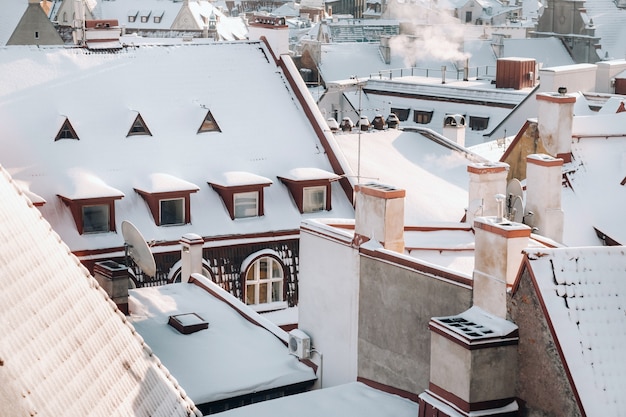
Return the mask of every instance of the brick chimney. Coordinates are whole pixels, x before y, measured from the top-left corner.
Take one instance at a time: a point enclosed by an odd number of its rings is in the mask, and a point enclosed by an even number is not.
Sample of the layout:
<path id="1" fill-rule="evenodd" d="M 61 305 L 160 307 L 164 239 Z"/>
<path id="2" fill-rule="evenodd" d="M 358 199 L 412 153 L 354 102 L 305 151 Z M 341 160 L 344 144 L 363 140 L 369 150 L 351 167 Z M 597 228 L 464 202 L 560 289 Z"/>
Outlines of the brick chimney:
<path id="1" fill-rule="evenodd" d="M 543 154 L 532 154 L 527 157 L 526 184 L 526 223 L 538 229 L 536 233 L 558 242 L 562 242 L 563 236 L 564 215 L 561 205 L 562 183 L 562 173 L 563 159 L 557 158 Z M 532 216 L 527 215 L 529 211 L 533 213 Z"/>
<path id="2" fill-rule="evenodd" d="M 572 129 L 573 119 L 573 108 L 577 98 L 566 94 L 566 89 L 562 86 L 559 93 L 539 93 L 536 97 L 538 101 L 538 123 L 539 137 L 548 153 L 554 157 L 561 158 L 566 162 L 571 162 L 571 156 Z"/>
<path id="3" fill-rule="evenodd" d="M 201 236 L 193 233 L 189 233 L 184 235 L 183 235 L 180 241 L 181 245 L 181 261 L 182 265 L 181 272 L 181 282 L 185 283 L 189 281 L 190 276 L 195 273 L 202 274 L 202 252 L 204 241 Z"/>
<path id="4" fill-rule="evenodd" d="M 404 253 L 404 206 L 405 190 L 377 183 L 356 184 L 355 223 L 355 244 L 359 245 L 372 239 L 376 240 L 386 248 L 400 253 Z"/>
<path id="5" fill-rule="evenodd" d="M 496 216 L 498 207 L 494 196 L 498 194 L 506 194 L 506 181 L 509 168 L 509 164 L 503 163 L 488 162 L 486 163 L 473 163 L 467 166 L 467 170 L 469 174 L 469 191 L 468 195 L 469 199 L 466 217 L 466 222 L 472 225 L 474 217 L 483 216 Z"/>
<path id="6" fill-rule="evenodd" d="M 481 217 L 474 220 L 475 242 L 475 260 L 473 278 L 473 304 L 489 313 L 501 318 L 506 318 L 507 309 L 506 304 L 507 288 L 512 287 L 523 257 L 522 250 L 527 248 L 532 228 L 524 224 L 512 222 L 499 217 Z"/>
<path id="7" fill-rule="evenodd" d="M 128 267 L 111 260 L 96 263 L 94 267 L 94 276 L 98 283 L 105 291 L 116 305 L 121 312 L 127 315 L 129 314 L 128 301 L 128 291 L 129 281 Z"/>

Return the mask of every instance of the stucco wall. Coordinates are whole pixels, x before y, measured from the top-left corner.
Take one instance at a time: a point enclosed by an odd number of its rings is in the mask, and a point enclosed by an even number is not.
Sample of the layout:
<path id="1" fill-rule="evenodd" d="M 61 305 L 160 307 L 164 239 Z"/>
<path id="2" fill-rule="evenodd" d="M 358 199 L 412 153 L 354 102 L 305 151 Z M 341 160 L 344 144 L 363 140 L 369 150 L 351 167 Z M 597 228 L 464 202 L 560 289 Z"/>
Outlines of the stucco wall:
<path id="1" fill-rule="evenodd" d="M 420 395 L 428 386 L 430 371 L 430 332 L 427 325 L 431 317 L 454 315 L 466 310 L 471 306 L 471 291 L 468 287 L 429 276 L 421 272 L 366 256 L 362 256 L 360 267 L 361 273 L 359 299 L 358 376 Z"/>
<path id="2" fill-rule="evenodd" d="M 559 355 L 528 273 L 524 272 L 517 290 L 509 300 L 510 318 L 519 328 L 517 396 L 524 401 L 524 408 L 521 415 L 531 417 L 576 417 L 581 415 Z"/>
<path id="3" fill-rule="evenodd" d="M 343 242 L 323 237 L 303 230 L 300 239 L 299 328 L 311 337 L 312 346 L 323 355 L 322 386 L 328 387 L 355 381 L 356 377 L 358 293 L 358 250 L 350 246 L 349 241 Z M 314 354 L 313 361 L 320 365 L 320 356 Z"/>

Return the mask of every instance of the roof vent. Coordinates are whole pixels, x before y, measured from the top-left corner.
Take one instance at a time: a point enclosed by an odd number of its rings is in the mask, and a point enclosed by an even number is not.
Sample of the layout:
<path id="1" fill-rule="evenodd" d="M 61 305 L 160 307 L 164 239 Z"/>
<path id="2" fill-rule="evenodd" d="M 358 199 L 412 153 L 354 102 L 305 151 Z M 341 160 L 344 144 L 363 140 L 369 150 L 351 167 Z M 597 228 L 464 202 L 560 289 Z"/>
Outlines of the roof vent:
<path id="1" fill-rule="evenodd" d="M 186 313 L 170 316 L 169 317 L 168 324 L 183 334 L 190 334 L 208 328 L 208 322 L 203 319 L 202 317 L 195 313 Z"/>

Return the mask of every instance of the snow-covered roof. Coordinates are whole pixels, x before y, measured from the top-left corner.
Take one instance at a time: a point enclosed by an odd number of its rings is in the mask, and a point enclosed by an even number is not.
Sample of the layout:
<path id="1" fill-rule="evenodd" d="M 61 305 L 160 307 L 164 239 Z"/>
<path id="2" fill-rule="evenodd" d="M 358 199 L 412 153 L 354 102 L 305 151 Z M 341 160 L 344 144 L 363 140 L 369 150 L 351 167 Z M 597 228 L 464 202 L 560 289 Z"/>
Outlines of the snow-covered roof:
<path id="1" fill-rule="evenodd" d="M 333 170 L 321 143 L 290 86 L 263 43 L 243 41 L 201 44 L 147 45 L 125 48 L 116 53 L 93 53 L 84 49 L 61 47 L 15 47 L 0 49 L 0 72 L 4 76 L 0 97 L 0 161 L 13 176 L 27 185 L 29 190 L 47 201 L 40 211 L 72 250 L 91 250 L 123 246 L 122 236 L 115 232 L 80 235 L 69 210 L 57 196 L 74 185 L 67 173 L 78 169 L 96 177 L 125 196 L 115 203 L 117 226 L 124 220 L 132 222 L 146 238 L 174 242 L 187 232 L 207 236 L 252 234 L 278 230 L 297 230 L 302 217 L 288 190 L 276 179 L 295 168 L 316 168 L 328 173 Z M 190 196 L 192 223 L 179 226 L 160 227 L 156 225 L 143 199 L 135 190 L 148 184 L 155 174 L 176 178 L 200 189 Z M 264 215 L 239 221 L 231 219 L 218 194 L 207 182 L 227 172 L 245 172 L 271 180 L 273 184 L 264 188 Z M 353 217 L 353 208 L 339 184 L 335 181 L 332 185 L 332 211 L 317 212 L 316 216 Z M 67 117 L 79 139 L 54 140 Z M 141 116 L 151 135 L 127 135 L 137 114 Z M 198 133 L 209 111 L 219 130 Z"/>
<path id="2" fill-rule="evenodd" d="M 626 162 L 626 112 L 619 113 L 573 116 L 572 162 L 564 164 L 563 169 L 566 180 L 566 186 L 563 190 L 562 203 L 564 214 L 564 231 L 563 242 L 570 246 L 595 245 L 602 243 L 594 232 L 594 228 L 608 237 L 622 244 L 626 244 L 626 223 L 619 221 L 623 215 L 623 209 L 626 205 Z"/>
<path id="3" fill-rule="evenodd" d="M 176 382 L 95 280 L 73 255 L 0 165 L 0 243 L 0 308 L 2 315 L 0 322 L 0 415 L 89 415 L 95 411 L 107 415 L 196 416 L 201 415 Z"/>
<path id="4" fill-rule="evenodd" d="M 569 54 L 561 40 L 553 37 L 546 37 L 544 38 L 533 38 L 521 39 L 505 38 L 503 41 L 504 46 L 503 57 L 526 57 L 535 59 L 539 67 L 549 67 L 569 65 L 575 64 L 575 62 Z"/>
<path id="5" fill-rule="evenodd" d="M 537 292 L 540 298 L 552 331 L 581 402 L 586 416 L 621 415 L 626 407 L 626 363 L 623 359 L 626 342 L 626 254 L 623 247 L 587 247 L 529 251 L 527 263 L 534 278 Z"/>
<path id="6" fill-rule="evenodd" d="M 626 52 L 626 26 L 623 24 L 626 19 L 626 8 L 617 8 L 615 0 L 588 0 L 583 3 L 587 16 L 590 18 L 595 29 L 595 36 L 600 38 L 600 47 L 602 48 L 597 51 L 601 58 L 622 58 Z"/>
<path id="7" fill-rule="evenodd" d="M 211 281 L 199 275 L 193 275 L 199 283 L 180 283 L 129 290 L 130 322 L 169 370 L 192 400 L 199 405 L 215 401 L 303 382 L 312 381 L 316 378 L 312 368 L 299 362 L 295 356 L 290 355 L 286 346 L 287 334 Z M 208 328 L 189 334 L 183 334 L 168 325 L 169 316 L 194 312 L 208 323 Z M 226 303 L 202 287 L 203 286 L 227 299 Z M 265 327 L 251 322 L 247 317 L 251 317 Z"/>
<path id="8" fill-rule="evenodd" d="M 412 417 L 418 415 L 418 405 L 410 400 L 372 388 L 360 382 L 355 382 L 289 396 L 254 404 L 248 406 L 226 411 L 220 414 L 226 417 L 317 417 L 321 416 L 330 417 L 356 416 L 363 417 Z"/>
<path id="9" fill-rule="evenodd" d="M 458 222 L 463 218 L 468 201 L 469 176 L 466 168 L 471 162 L 483 161 L 481 157 L 461 150 L 446 139 L 426 129 L 414 132 L 395 129 L 390 129 L 383 131 L 374 130 L 360 134 L 356 132 L 347 134 L 339 133 L 335 134 L 335 140 L 349 165 L 350 180 L 356 182 L 360 167 L 361 182 L 374 181 L 406 190 L 405 225 L 418 225 L 428 222 Z M 358 160 L 360 154 L 360 165 Z"/>
<path id="10" fill-rule="evenodd" d="M 13 33 L 25 12 L 28 5 L 28 0 L 5 0 L 2 4 L 2 13 L 0 13 L 0 46 L 4 46 L 7 42 Z"/>

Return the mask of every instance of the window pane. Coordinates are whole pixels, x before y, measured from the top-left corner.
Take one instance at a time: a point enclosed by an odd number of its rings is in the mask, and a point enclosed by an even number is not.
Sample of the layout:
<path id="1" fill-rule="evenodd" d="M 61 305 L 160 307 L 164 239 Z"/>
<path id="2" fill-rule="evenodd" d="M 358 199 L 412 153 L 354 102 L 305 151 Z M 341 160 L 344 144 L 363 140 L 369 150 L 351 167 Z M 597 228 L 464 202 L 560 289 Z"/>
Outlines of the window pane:
<path id="1" fill-rule="evenodd" d="M 235 218 L 253 217 L 258 215 L 258 192 L 248 192 L 246 193 L 239 193 L 234 195 Z"/>
<path id="2" fill-rule="evenodd" d="M 175 199 L 171 200 L 160 200 L 161 218 L 160 225 L 169 225 L 184 224 L 184 199 Z"/>
<path id="3" fill-rule="evenodd" d="M 258 303 L 267 303 L 268 301 L 268 296 L 267 292 L 268 290 L 268 284 L 266 283 L 262 283 L 260 284 L 259 285 L 259 298 Z"/>
<path id="4" fill-rule="evenodd" d="M 275 281 L 277 282 L 272 282 L 272 302 L 282 301 L 282 281 Z"/>
<path id="5" fill-rule="evenodd" d="M 326 197 L 326 186 L 319 186 L 317 187 L 307 187 L 303 188 L 303 212 L 308 213 L 314 212 L 321 211 L 325 209 Z"/>
<path id="6" fill-rule="evenodd" d="M 281 265 L 277 262 L 273 260 L 272 263 L 272 278 L 282 278 L 283 274 L 283 271 Z"/>
<path id="7" fill-rule="evenodd" d="M 258 261 L 259 265 L 259 274 L 260 274 L 259 278 L 262 279 L 267 279 L 268 275 L 268 258 L 262 258 L 262 259 Z"/>
<path id="8" fill-rule="evenodd" d="M 254 285 L 247 285 L 246 288 L 246 304 L 256 304 L 255 295 L 255 290 L 256 286 Z"/>
<path id="9" fill-rule="evenodd" d="M 96 206 L 85 206 L 82 208 L 83 222 L 83 233 L 87 233 L 106 232 L 110 231 L 109 218 L 109 205 L 98 205 Z"/>

